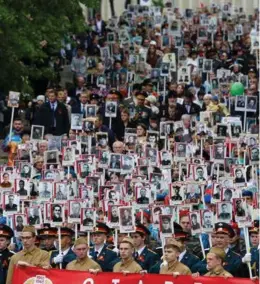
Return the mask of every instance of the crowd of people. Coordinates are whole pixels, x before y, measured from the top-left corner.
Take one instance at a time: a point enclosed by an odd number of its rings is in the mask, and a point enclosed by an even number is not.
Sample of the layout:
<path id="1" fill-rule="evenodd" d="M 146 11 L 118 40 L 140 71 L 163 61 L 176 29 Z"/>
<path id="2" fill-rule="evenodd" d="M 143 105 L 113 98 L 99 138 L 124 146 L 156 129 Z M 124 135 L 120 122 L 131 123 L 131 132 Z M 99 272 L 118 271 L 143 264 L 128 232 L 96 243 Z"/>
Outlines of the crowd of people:
<path id="1" fill-rule="evenodd" d="M 82 35 L 73 36 L 78 46 L 74 51 L 66 45 L 61 51 L 61 62 L 70 62 L 75 86 L 63 89 L 56 83 L 48 88 L 44 95 L 39 94 L 24 110 L 19 107 L 19 93 L 10 91 L 2 110 L 9 110 L 9 123 L 5 123 L 6 136 L 2 144 L 2 150 L 8 153 L 8 162 L 1 166 L 0 179 L 0 283 L 11 284 L 15 265 L 87 271 L 91 273 L 107 272 L 172 274 L 175 278 L 179 275 L 238 277 L 249 277 L 255 280 L 259 275 L 259 83 L 259 13 L 257 8 L 254 15 L 246 15 L 242 8 L 226 4 L 181 11 L 167 2 L 164 7 L 129 5 L 120 18 L 113 17 L 106 24 L 98 13 L 90 22 L 91 30 Z"/>

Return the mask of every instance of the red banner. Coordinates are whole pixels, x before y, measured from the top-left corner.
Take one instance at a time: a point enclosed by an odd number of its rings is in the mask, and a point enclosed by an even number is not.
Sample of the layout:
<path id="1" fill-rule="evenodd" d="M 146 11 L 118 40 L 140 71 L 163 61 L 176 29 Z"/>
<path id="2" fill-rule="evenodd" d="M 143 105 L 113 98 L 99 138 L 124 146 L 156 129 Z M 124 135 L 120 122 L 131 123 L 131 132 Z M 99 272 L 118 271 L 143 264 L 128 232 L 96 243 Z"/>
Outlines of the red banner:
<path id="1" fill-rule="evenodd" d="M 99 273 L 95 275 L 86 272 L 52 269 L 46 270 L 34 267 L 17 267 L 14 272 L 12 284 L 62 284 L 66 283 L 73 284 L 149 284 L 153 283 L 160 284 L 219 284 L 221 280 L 221 284 L 255 284 L 255 282 L 249 279 L 239 278 L 228 278 L 228 279 L 216 277 L 199 277 L 193 278 L 190 276 L 179 276 L 175 278 L 173 276 L 169 275 L 145 274 L 147 275 L 134 274 L 124 275 L 120 273 Z"/>

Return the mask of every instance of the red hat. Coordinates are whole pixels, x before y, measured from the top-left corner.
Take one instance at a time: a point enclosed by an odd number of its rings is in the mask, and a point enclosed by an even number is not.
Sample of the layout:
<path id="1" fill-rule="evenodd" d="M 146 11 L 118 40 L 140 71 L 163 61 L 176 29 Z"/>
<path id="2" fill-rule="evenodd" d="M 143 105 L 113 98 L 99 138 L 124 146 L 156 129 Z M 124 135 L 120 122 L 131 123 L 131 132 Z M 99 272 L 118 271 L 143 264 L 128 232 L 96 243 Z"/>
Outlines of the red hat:
<path id="1" fill-rule="evenodd" d="M 237 223 L 235 222 L 231 222 L 231 226 L 234 231 L 236 234 L 236 235 L 240 235 L 240 228 L 239 228 Z"/>
<path id="2" fill-rule="evenodd" d="M 145 217 L 150 224 L 150 214 L 145 211 L 143 211 L 143 217 Z M 141 219 L 142 212 L 138 212 L 136 215 L 137 220 L 138 219 Z"/>
<path id="3" fill-rule="evenodd" d="M 180 210 L 179 212 L 179 216 L 180 218 L 185 216 L 189 216 L 189 210 Z"/>

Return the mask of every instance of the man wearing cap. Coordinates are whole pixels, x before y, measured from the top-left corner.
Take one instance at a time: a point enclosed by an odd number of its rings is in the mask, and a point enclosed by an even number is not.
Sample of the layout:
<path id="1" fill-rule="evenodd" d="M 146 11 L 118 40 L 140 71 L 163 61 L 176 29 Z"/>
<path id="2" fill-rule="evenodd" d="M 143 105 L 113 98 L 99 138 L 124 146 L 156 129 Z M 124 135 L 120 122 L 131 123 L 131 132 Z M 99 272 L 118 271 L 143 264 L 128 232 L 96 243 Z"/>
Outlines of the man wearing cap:
<path id="1" fill-rule="evenodd" d="M 12 237 L 14 236 L 13 231 L 10 227 L 2 224 L 0 226 L 0 283 L 5 283 L 7 275 L 8 268 L 10 260 L 10 259 L 14 254 L 13 252 L 9 251 L 8 246 Z"/>
<path id="2" fill-rule="evenodd" d="M 189 268 L 185 265 L 178 261 L 178 258 L 181 252 L 181 247 L 179 243 L 175 241 L 175 244 L 166 244 L 164 247 L 164 259 L 167 263 L 166 265 L 162 265 L 160 269 L 160 274 L 170 274 L 174 276 L 181 275 L 191 275 L 191 272 Z"/>
<path id="3" fill-rule="evenodd" d="M 6 284 L 11 284 L 13 275 L 14 269 L 16 265 L 27 266 L 36 266 L 44 268 L 48 268 L 49 266 L 49 256 L 48 252 L 42 250 L 38 248 L 37 248 L 35 244 L 36 240 L 35 228 L 32 226 L 24 226 L 24 228 L 21 234 L 21 238 L 23 246 L 23 250 L 12 256 L 9 265 L 7 277 Z"/>
<path id="4" fill-rule="evenodd" d="M 238 271 L 242 268 L 242 263 L 241 256 L 233 251 L 229 248 L 231 237 L 232 239 L 235 235 L 234 231 L 232 228 L 229 224 L 222 222 L 220 222 L 215 224 L 215 229 L 214 231 L 216 235 L 216 242 L 214 246 L 214 247 L 218 248 L 223 249 L 226 255 L 224 261 L 224 266 L 223 264 L 224 269 L 233 275 L 238 277 L 241 275 L 241 271 Z M 192 272 L 199 272 L 201 276 L 202 275 L 206 273 L 207 273 L 207 266 L 206 259 L 203 259 L 203 260 L 199 262 L 192 267 Z"/>
<path id="5" fill-rule="evenodd" d="M 208 272 L 203 276 L 214 277 L 234 277 L 228 271 L 224 270 L 223 265 L 226 255 L 225 251 L 223 249 L 215 247 L 212 247 L 206 257 L 207 259 L 207 268 L 209 272 Z"/>
<path id="6" fill-rule="evenodd" d="M 57 233 L 58 229 L 53 227 L 48 227 L 50 228 L 46 228 L 40 229 L 38 231 L 38 236 L 39 236 L 42 241 L 43 239 L 43 245 L 42 250 L 44 250 L 48 252 L 51 252 L 56 250 L 54 243 L 57 237 Z"/>
<path id="7" fill-rule="evenodd" d="M 259 220 L 255 220 L 253 223 L 253 226 L 248 229 L 250 242 L 251 247 L 250 249 L 250 253 L 245 255 L 242 259 L 242 260 L 244 263 L 249 262 L 251 262 L 251 264 L 253 276 L 258 276 L 259 278 L 259 242 L 260 238 L 259 233 Z"/>
<path id="8" fill-rule="evenodd" d="M 159 256 L 153 251 L 149 249 L 148 248 L 145 244 L 145 242 L 148 243 L 148 239 L 150 235 L 150 233 L 149 229 L 142 224 L 138 224 L 136 227 L 135 231 L 136 232 L 131 234 L 131 238 L 132 237 L 135 250 L 134 257 L 136 262 L 141 266 L 143 270 L 149 271 L 150 268 L 158 261 L 159 261 Z"/>
<path id="9" fill-rule="evenodd" d="M 90 255 L 92 256 L 93 260 L 97 262 L 101 267 L 103 272 L 111 272 L 113 269 L 113 265 L 117 259 L 117 255 L 113 250 L 109 249 L 106 243 L 107 236 L 110 232 L 110 228 L 105 224 L 100 222 L 98 222 L 97 226 L 94 228 L 93 233 L 93 240 L 94 246 L 90 248 Z"/>
<path id="10" fill-rule="evenodd" d="M 113 268 L 113 272 L 133 273 L 138 273 L 142 271 L 142 267 L 133 259 L 134 248 L 134 244 L 133 240 L 129 237 L 125 237 L 122 241 L 119 246 L 119 249 L 121 261 L 115 264 Z"/>
<path id="11" fill-rule="evenodd" d="M 52 251 L 50 259 L 50 263 L 53 268 L 58 267 L 61 262 L 62 264 L 62 269 L 66 269 L 67 264 L 73 260 L 75 260 L 76 256 L 72 249 L 71 248 L 72 242 L 72 238 L 74 234 L 74 232 L 71 228 L 64 227 L 60 229 L 61 237 L 61 251 L 60 253 L 57 249 L 56 251 Z"/>
<path id="12" fill-rule="evenodd" d="M 85 271 L 94 272 L 98 272 L 102 271 L 102 270 L 99 264 L 88 257 L 88 243 L 87 239 L 83 237 L 80 237 L 75 241 L 74 246 L 74 251 L 76 255 L 76 259 L 67 264 L 66 269 L 69 270 Z"/>
<path id="13" fill-rule="evenodd" d="M 191 270 L 193 265 L 197 263 L 199 260 L 199 258 L 187 250 L 186 244 L 189 239 L 189 233 L 185 232 L 182 228 L 178 223 L 174 222 L 174 233 L 172 238 L 168 239 L 168 243 L 173 243 L 174 245 L 177 241 L 178 242 L 180 247 L 180 254 L 178 258 L 178 261 L 187 266 Z M 163 261 L 162 260 L 159 262 L 150 269 L 149 273 L 156 273 L 158 274 L 160 270 L 160 267 Z"/>

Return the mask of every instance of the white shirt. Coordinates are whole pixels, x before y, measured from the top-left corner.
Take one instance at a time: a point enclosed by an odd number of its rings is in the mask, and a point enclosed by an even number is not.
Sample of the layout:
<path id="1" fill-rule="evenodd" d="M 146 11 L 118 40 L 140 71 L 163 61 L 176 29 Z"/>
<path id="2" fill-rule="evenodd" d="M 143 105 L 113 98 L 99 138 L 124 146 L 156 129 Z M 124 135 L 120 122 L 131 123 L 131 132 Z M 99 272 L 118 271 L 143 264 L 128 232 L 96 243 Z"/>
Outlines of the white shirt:
<path id="1" fill-rule="evenodd" d="M 184 256 L 187 251 L 188 250 L 185 250 L 181 253 L 180 254 L 178 260 L 180 263 L 181 261 L 182 260 Z"/>
<path id="2" fill-rule="evenodd" d="M 103 21 L 97 21 L 96 23 L 98 33 L 99 32 L 101 32 L 102 22 Z"/>
<path id="3" fill-rule="evenodd" d="M 97 250 L 95 246 L 94 247 L 94 251 L 97 252 L 98 252 L 97 257 L 99 256 L 105 244 L 104 244 Z"/>
<path id="4" fill-rule="evenodd" d="M 139 257 L 141 255 L 146 246 L 143 247 L 137 251 Z"/>
<path id="5" fill-rule="evenodd" d="M 70 247 L 64 251 L 62 251 L 63 256 L 67 255 L 70 249 Z"/>

